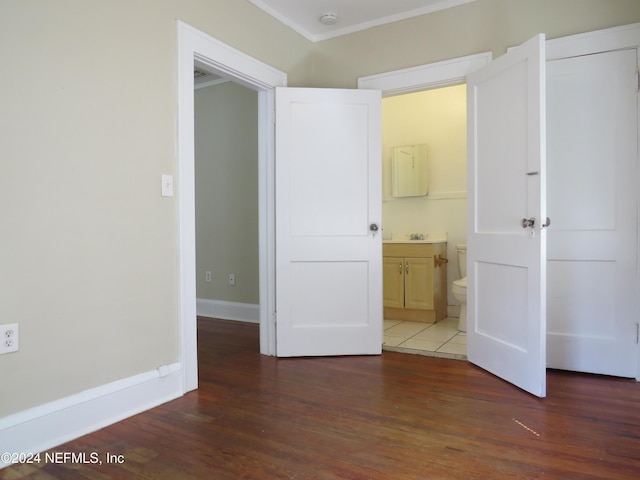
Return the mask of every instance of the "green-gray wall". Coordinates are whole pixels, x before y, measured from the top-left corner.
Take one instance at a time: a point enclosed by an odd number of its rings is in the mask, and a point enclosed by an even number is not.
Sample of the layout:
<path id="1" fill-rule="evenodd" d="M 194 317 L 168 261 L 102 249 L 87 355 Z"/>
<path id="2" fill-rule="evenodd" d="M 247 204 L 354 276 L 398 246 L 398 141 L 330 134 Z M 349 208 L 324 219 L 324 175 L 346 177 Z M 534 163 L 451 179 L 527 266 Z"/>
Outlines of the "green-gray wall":
<path id="1" fill-rule="evenodd" d="M 259 304 L 258 281 L 258 97 L 255 91 L 228 82 L 195 90 L 196 245 L 197 299 L 216 300 L 253 304 Z M 227 279 L 230 272 L 236 275 L 236 286 L 230 286 Z M 205 271 L 212 272 L 211 282 L 205 281 Z"/>

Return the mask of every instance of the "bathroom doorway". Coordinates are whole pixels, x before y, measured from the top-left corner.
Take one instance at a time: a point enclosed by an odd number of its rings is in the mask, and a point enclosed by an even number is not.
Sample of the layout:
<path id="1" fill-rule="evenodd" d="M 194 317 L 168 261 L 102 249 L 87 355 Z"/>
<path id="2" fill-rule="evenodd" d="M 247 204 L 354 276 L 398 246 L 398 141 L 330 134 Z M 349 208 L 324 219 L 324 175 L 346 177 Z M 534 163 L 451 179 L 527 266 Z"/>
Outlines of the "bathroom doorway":
<path id="1" fill-rule="evenodd" d="M 466 84 L 460 84 L 386 97 L 382 101 L 383 233 L 386 238 L 392 232 L 418 232 L 430 234 L 443 232 L 447 234 L 447 264 L 440 267 L 447 269 L 446 293 L 448 307 L 447 318 L 434 324 L 420 322 L 385 319 L 384 350 L 461 359 L 466 359 L 466 334 L 457 330 L 459 307 L 450 294 L 452 281 L 460 278 L 458 264 L 456 244 L 466 243 Z M 428 195 L 411 197 L 393 197 L 391 189 L 391 148 L 405 145 L 425 145 L 427 154 Z"/>

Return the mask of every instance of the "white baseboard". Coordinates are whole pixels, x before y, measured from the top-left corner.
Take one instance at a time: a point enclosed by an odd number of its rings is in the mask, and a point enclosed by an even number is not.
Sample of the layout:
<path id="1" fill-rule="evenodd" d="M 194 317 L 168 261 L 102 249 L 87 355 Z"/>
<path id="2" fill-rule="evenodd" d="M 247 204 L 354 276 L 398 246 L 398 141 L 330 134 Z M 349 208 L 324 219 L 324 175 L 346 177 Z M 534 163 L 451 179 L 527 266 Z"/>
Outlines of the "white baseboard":
<path id="1" fill-rule="evenodd" d="M 204 299 L 197 299 L 197 315 L 206 317 L 230 320 L 235 320 L 256 323 L 260 323 L 260 316 L 259 305 Z"/>
<path id="2" fill-rule="evenodd" d="M 81 393 L 29 409 L 0 419 L 0 453 L 38 453 L 52 448 L 179 397 L 183 395 L 180 363 L 170 365 L 81 392 Z M 0 459 L 0 469 L 9 465 Z"/>

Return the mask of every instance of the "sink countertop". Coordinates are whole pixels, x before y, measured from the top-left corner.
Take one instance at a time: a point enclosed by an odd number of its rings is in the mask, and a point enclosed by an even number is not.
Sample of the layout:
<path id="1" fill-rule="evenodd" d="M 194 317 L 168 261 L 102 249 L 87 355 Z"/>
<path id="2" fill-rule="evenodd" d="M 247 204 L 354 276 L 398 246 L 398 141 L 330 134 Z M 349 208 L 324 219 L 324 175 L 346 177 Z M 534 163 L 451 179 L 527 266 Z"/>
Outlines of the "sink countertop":
<path id="1" fill-rule="evenodd" d="M 443 243 L 447 242 L 447 234 L 445 233 L 421 234 L 425 237 L 423 240 L 410 240 L 410 234 L 405 234 L 401 233 L 399 234 L 392 234 L 391 239 L 383 240 L 383 243 Z"/>

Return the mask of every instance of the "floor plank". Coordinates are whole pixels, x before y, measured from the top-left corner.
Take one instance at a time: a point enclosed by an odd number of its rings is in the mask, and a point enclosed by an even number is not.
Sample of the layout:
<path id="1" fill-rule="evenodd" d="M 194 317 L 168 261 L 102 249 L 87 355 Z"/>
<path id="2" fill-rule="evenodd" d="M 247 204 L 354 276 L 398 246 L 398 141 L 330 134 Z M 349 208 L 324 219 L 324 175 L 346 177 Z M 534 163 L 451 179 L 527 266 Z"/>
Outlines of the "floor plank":
<path id="1" fill-rule="evenodd" d="M 199 318 L 198 331 L 200 389 L 181 398 L 54 449 L 59 451 L 111 453 L 124 456 L 124 464 L 83 465 L 42 463 L 34 466 L 13 466 L 0 471 L 1 479 L 125 479 L 426 479 L 636 479 L 640 471 L 640 384 L 631 380 L 556 371 L 548 372 L 548 398 L 539 400 L 464 361 L 385 352 L 382 356 L 279 359 L 259 355 L 258 325 Z"/>

